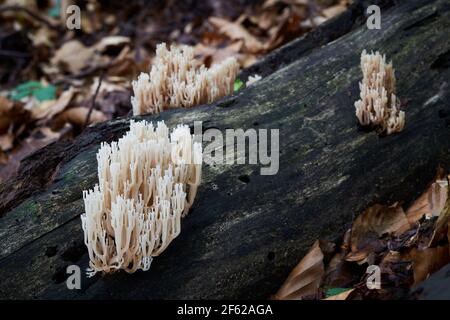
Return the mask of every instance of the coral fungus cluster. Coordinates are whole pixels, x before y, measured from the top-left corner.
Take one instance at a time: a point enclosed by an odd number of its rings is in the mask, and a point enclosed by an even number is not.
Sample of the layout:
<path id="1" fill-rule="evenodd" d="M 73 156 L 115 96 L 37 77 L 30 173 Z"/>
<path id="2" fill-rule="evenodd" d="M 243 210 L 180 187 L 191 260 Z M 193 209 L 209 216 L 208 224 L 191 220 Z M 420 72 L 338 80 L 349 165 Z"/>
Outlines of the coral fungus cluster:
<path id="1" fill-rule="evenodd" d="M 208 69 L 203 65 L 199 66 L 194 57 L 194 51 L 192 47 L 186 46 L 177 47 L 172 45 L 169 51 L 164 43 L 157 45 L 156 56 L 151 68 L 150 73 L 141 73 L 136 81 L 132 83 L 134 94 L 131 100 L 134 115 L 138 115 L 146 113 L 158 113 L 169 108 L 186 107 L 186 108 L 205 103 L 210 103 L 219 98 L 233 93 L 233 86 L 239 67 L 235 58 L 230 57 Z"/>
<path id="2" fill-rule="evenodd" d="M 160 254 L 180 232 L 180 220 L 187 212 L 194 200 L 201 177 L 202 152 L 200 143 L 195 142 L 188 126 L 177 126 L 171 133 L 164 122 L 158 122 L 156 127 L 145 121 L 137 122 L 131 121 L 129 131 L 116 142 L 102 144 L 97 154 L 99 183 L 91 190 L 83 192 L 85 207 L 85 213 L 81 216 L 85 242 L 88 249 L 90 260 L 90 276 L 100 271 L 107 272 L 123 269 L 131 273 L 139 269 L 148 270 L 153 257 Z"/>
<path id="3" fill-rule="evenodd" d="M 385 56 L 378 52 L 369 54 L 364 50 L 361 56 L 361 68 L 363 72 L 363 80 L 359 83 L 360 91 L 360 99 L 355 103 L 356 115 L 361 125 L 366 126 L 373 126 L 381 133 L 390 134 L 395 132 L 399 132 L 404 128 L 405 122 L 405 113 L 398 108 L 400 104 L 395 94 L 395 77 L 394 70 L 391 63 L 387 64 Z"/>

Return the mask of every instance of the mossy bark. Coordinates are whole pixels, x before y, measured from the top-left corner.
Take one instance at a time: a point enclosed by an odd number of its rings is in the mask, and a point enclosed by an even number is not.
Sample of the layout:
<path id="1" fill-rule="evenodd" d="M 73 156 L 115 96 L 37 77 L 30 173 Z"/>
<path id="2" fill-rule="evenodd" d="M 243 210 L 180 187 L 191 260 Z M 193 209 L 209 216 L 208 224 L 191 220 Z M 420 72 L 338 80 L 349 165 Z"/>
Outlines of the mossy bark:
<path id="1" fill-rule="evenodd" d="M 354 217 L 370 204 L 401 201 L 406 205 L 423 190 L 439 166 L 450 167 L 450 112 L 448 82 L 450 78 L 449 60 L 450 44 L 450 7 L 447 0 L 413 1 L 386 6 L 382 13 L 382 30 L 369 30 L 363 25 L 346 29 L 325 45 L 303 51 L 304 41 L 296 41 L 288 51 L 300 53 L 294 60 L 267 71 L 264 78 L 256 84 L 216 103 L 187 110 L 173 110 L 159 115 L 138 117 L 152 121 L 164 119 L 169 126 L 181 123 L 192 125 L 195 120 L 203 121 L 203 128 L 274 129 L 280 129 L 280 169 L 276 176 L 260 176 L 260 165 L 227 165 L 215 167 L 203 165 L 203 180 L 191 213 L 182 222 L 182 232 L 162 255 L 154 260 L 151 270 L 130 275 L 122 272 L 104 277 L 82 278 L 82 290 L 68 290 L 65 282 L 67 265 L 75 264 L 86 269 L 88 262 L 79 215 L 83 212 L 82 190 L 93 187 L 97 180 L 96 152 L 101 141 L 113 141 L 128 129 L 129 119 L 119 119 L 91 127 L 72 143 L 64 142 L 53 144 L 35 153 L 23 162 L 18 177 L 0 186 L 0 298 L 267 298 L 274 293 L 291 270 L 317 238 L 338 239 L 350 225 Z M 382 51 L 393 61 L 396 70 L 398 95 L 405 104 L 406 126 L 403 132 L 383 138 L 358 126 L 353 105 L 359 94 L 358 83 L 362 76 L 359 66 L 362 49 Z M 270 58 L 283 60 L 287 53 L 283 49 Z M 324 37 L 326 25 L 310 36 Z"/>

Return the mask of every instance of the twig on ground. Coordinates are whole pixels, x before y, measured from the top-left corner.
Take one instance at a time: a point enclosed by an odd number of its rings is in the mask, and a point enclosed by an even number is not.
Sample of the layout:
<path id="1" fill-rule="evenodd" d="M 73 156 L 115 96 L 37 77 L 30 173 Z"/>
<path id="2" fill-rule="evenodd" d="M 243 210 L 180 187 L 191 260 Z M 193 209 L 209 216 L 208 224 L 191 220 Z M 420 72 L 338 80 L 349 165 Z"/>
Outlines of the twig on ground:
<path id="1" fill-rule="evenodd" d="M 90 118 L 92 112 L 95 107 L 96 98 L 99 92 L 103 79 L 104 75 L 104 71 L 102 71 L 99 78 L 97 87 L 92 99 L 92 103 L 89 109 L 88 113 L 86 117 L 85 123 L 85 127 L 88 126 Z"/>

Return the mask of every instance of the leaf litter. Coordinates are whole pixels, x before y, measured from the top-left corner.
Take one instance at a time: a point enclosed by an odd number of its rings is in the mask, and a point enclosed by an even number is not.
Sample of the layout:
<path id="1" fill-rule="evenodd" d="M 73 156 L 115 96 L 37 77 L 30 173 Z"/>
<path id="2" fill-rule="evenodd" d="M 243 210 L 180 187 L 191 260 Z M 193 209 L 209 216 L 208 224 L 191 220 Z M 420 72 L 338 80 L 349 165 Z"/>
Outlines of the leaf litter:
<path id="1" fill-rule="evenodd" d="M 440 168 L 436 176 L 427 188 L 405 211 L 397 202 L 389 206 L 378 204 L 369 207 L 353 221 L 351 228 L 343 235 L 340 246 L 333 243 L 328 244 L 328 248 L 335 247 L 331 260 L 325 260 L 319 245 L 320 241 L 316 241 L 310 250 L 294 269 L 278 291 L 272 298 L 285 300 L 294 299 L 317 299 L 338 300 L 389 299 L 404 298 L 411 288 L 425 280 L 431 275 L 450 262 L 450 219 L 449 176 L 445 176 Z M 379 266 L 381 273 L 381 289 L 368 289 L 366 268 L 371 265 Z"/>

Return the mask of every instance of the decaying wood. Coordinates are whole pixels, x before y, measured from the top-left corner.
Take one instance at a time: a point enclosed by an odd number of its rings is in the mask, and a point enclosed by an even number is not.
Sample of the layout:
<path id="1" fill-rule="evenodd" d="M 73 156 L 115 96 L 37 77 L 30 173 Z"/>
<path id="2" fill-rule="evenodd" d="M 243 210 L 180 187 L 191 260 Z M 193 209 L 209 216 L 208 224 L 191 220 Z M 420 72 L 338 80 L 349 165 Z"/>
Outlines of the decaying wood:
<path id="1" fill-rule="evenodd" d="M 382 13 L 382 30 L 368 30 L 364 24 L 338 37 L 332 42 L 299 55 L 287 65 L 268 75 L 253 86 L 214 104 L 187 110 L 174 110 L 155 116 L 140 117 L 152 121 L 164 119 L 170 127 L 178 123 L 193 124 L 194 119 L 203 121 L 203 128 L 280 129 L 280 169 L 276 176 L 260 176 L 260 165 L 204 166 L 203 181 L 190 215 L 183 220 L 181 234 L 162 255 L 154 260 L 150 271 L 131 274 L 119 273 L 103 277 L 83 278 L 81 290 L 68 290 L 65 282 L 67 265 L 77 264 L 84 270 L 88 262 L 79 215 L 83 212 L 82 190 L 92 187 L 96 182 L 96 152 L 100 142 L 117 139 L 127 129 L 129 119 L 120 119 L 90 127 L 74 142 L 59 142 L 38 151 L 23 162 L 18 177 L 0 187 L 0 298 L 267 298 L 276 291 L 289 273 L 317 238 L 335 239 L 341 236 L 357 214 L 372 203 L 388 204 L 401 198 L 406 204 L 418 195 L 433 177 L 439 164 L 447 170 L 450 166 L 450 112 L 449 97 L 450 7 L 447 0 L 413 0 L 387 7 Z M 353 103 L 359 97 L 358 82 L 361 78 L 359 60 L 362 49 L 383 51 L 396 67 L 398 95 L 406 105 L 406 126 L 403 132 L 385 137 L 358 128 Z M 283 49 L 277 57 L 283 60 Z"/>

